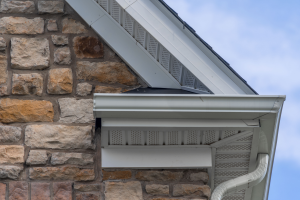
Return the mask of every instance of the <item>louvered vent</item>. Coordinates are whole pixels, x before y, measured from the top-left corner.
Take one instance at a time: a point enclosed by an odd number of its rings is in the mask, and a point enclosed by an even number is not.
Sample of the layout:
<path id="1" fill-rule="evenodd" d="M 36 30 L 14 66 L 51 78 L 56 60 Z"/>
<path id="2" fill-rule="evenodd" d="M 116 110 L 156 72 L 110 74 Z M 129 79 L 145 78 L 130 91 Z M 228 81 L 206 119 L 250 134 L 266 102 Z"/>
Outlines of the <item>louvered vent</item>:
<path id="1" fill-rule="evenodd" d="M 111 0 L 112 5 L 111 6 L 111 15 L 119 24 L 121 21 L 121 8 L 118 3 L 114 0 Z"/>
<path id="2" fill-rule="evenodd" d="M 161 46 L 161 51 L 159 59 L 160 64 L 168 71 L 170 70 L 170 63 L 171 55 L 169 51 L 165 48 Z"/>
<path id="3" fill-rule="evenodd" d="M 136 35 L 135 39 L 144 47 L 146 46 L 146 33 L 147 33 L 143 27 L 139 24 L 137 22 Z"/>
<path id="4" fill-rule="evenodd" d="M 110 0 L 98 0 L 99 5 L 106 11 L 110 10 L 108 8 L 108 1 Z"/>
<path id="5" fill-rule="evenodd" d="M 148 131 L 147 136 L 147 144 L 150 145 L 162 145 L 162 141 L 163 137 L 162 138 L 163 134 L 158 131 Z"/>
<path id="6" fill-rule="evenodd" d="M 173 60 L 171 71 L 171 73 L 176 80 L 180 82 L 181 82 L 181 78 L 183 65 L 175 58 Z"/>
<path id="7" fill-rule="evenodd" d="M 110 145 L 123 145 L 125 140 L 125 133 L 124 131 L 116 130 L 111 130 L 110 133 Z"/>
<path id="8" fill-rule="evenodd" d="M 219 132 L 215 130 L 206 130 L 208 131 L 204 131 L 203 142 L 203 144 L 208 145 L 216 142 L 219 141 Z"/>
<path id="9" fill-rule="evenodd" d="M 190 87 L 190 88 L 194 88 L 195 84 L 196 77 L 189 71 L 186 69 L 184 71 L 185 75 L 184 73 L 184 79 L 183 86 Z"/>
<path id="10" fill-rule="evenodd" d="M 143 131 L 130 131 L 130 137 L 129 142 L 130 140 L 130 145 L 143 145 L 143 140 L 144 142 L 143 138 L 144 138 L 143 136 L 143 134 L 144 136 Z"/>
<path id="11" fill-rule="evenodd" d="M 124 14 L 124 21 L 123 25 L 124 24 L 123 26 L 128 33 L 132 36 L 133 36 L 134 32 L 134 20 L 126 11 Z"/>
<path id="12" fill-rule="evenodd" d="M 147 49 L 150 54 L 156 59 L 157 59 L 158 49 L 158 44 L 159 44 L 157 40 L 155 39 L 150 35 L 148 41 Z"/>
<path id="13" fill-rule="evenodd" d="M 168 132 L 167 133 L 167 145 L 180 145 L 181 143 L 181 135 L 180 133 L 182 132 L 176 131 L 170 131 Z"/>

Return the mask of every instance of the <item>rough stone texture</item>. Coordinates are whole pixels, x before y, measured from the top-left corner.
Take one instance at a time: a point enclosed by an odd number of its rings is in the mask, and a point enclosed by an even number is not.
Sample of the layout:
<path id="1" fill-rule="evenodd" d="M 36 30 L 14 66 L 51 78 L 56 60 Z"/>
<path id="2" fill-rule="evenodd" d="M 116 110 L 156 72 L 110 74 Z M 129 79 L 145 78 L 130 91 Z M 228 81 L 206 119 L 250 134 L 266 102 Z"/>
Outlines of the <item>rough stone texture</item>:
<path id="1" fill-rule="evenodd" d="M 0 164 L 20 164 L 24 163 L 24 155 L 25 151 L 24 146 L 16 145 L 0 145 Z"/>
<path id="2" fill-rule="evenodd" d="M 47 38 L 12 38 L 11 41 L 11 67 L 14 69 L 29 69 L 33 70 L 38 69 L 44 69 L 48 67 L 49 67 L 50 55 L 49 42 Z"/>
<path id="3" fill-rule="evenodd" d="M 5 200 L 6 194 L 6 184 L 2 183 L 0 183 L 0 198 L 1 200 Z"/>
<path id="4" fill-rule="evenodd" d="M 38 4 L 38 13 L 41 14 L 53 14 L 64 13 L 64 2 L 60 1 L 39 1 Z"/>
<path id="5" fill-rule="evenodd" d="M 5 39 L 2 37 L 0 37 L 0 51 L 2 51 L 6 50 L 6 46 L 7 47 Z"/>
<path id="6" fill-rule="evenodd" d="M 52 165 L 61 165 L 65 164 L 80 165 L 86 165 L 93 164 L 94 162 L 93 157 L 95 156 L 92 154 L 76 153 L 72 153 L 54 152 L 56 153 L 52 153 L 51 162 Z"/>
<path id="7" fill-rule="evenodd" d="M 71 34 L 77 34 L 86 33 L 87 31 L 87 30 L 84 25 L 80 23 L 80 22 L 70 18 L 66 18 L 62 20 L 62 33 Z"/>
<path id="8" fill-rule="evenodd" d="M 112 180 L 121 179 L 119 180 L 131 179 L 132 175 L 132 172 L 130 171 L 114 171 L 110 172 L 108 171 L 102 170 L 103 176 L 103 181 L 108 180 Z"/>
<path id="9" fill-rule="evenodd" d="M 73 85 L 73 81 L 72 70 L 68 68 L 61 68 L 59 69 L 51 69 L 49 72 L 48 83 L 47 88 L 47 92 L 50 94 L 67 94 L 72 93 Z"/>
<path id="10" fill-rule="evenodd" d="M 193 181 L 198 181 L 196 182 L 202 181 L 203 183 L 207 183 L 209 181 L 209 177 L 208 173 L 204 172 L 201 172 L 197 173 L 192 173 L 190 176 L 190 180 Z"/>
<path id="11" fill-rule="evenodd" d="M 72 183 L 70 182 L 54 182 L 53 185 L 53 200 L 72 200 Z"/>
<path id="12" fill-rule="evenodd" d="M 21 128 L 17 127 L 9 126 L 0 126 L 0 142 L 1 144 L 6 143 L 15 143 L 19 141 L 20 141 L 21 137 Z"/>
<path id="13" fill-rule="evenodd" d="M 173 196 L 177 197 L 182 196 L 200 197 L 205 197 L 210 198 L 211 192 L 210 187 L 206 185 L 201 185 L 183 184 L 178 184 L 173 187 Z"/>
<path id="14" fill-rule="evenodd" d="M 23 167 L 17 166 L 1 165 L 0 166 L 0 179 L 14 179 L 14 180 L 18 178 L 20 174 L 23 169 Z"/>
<path id="15" fill-rule="evenodd" d="M 153 198 L 150 200 L 187 200 L 185 199 L 181 199 L 167 198 Z"/>
<path id="16" fill-rule="evenodd" d="M 50 200 L 50 184 L 48 183 L 42 183 L 34 182 L 32 183 L 31 184 L 31 200 Z"/>
<path id="17" fill-rule="evenodd" d="M 39 148 L 62 149 L 94 149 L 93 138 L 93 133 L 92 126 L 75 126 L 53 125 L 28 125 L 25 130 L 25 144 L 33 148 Z"/>
<path id="18" fill-rule="evenodd" d="M 101 187 L 100 188 L 100 184 L 87 184 L 75 183 L 74 188 L 76 191 L 81 192 L 87 192 L 96 191 L 100 191 Z"/>
<path id="19" fill-rule="evenodd" d="M 1 12 L 4 13 L 18 13 L 31 14 L 35 12 L 35 3 L 32 1 L 18 1 L 6 0 L 2 0 L 1 3 Z"/>
<path id="20" fill-rule="evenodd" d="M 86 96 L 91 94 L 93 87 L 91 84 L 87 83 L 79 83 L 77 86 L 76 93 L 77 95 L 82 96 Z"/>
<path id="21" fill-rule="evenodd" d="M 26 182 L 10 182 L 9 185 L 9 200 L 28 200 L 28 183 Z"/>
<path id="22" fill-rule="evenodd" d="M 179 172 L 161 171 L 141 171 L 136 174 L 136 179 L 143 181 L 177 181 L 181 180 L 183 176 L 183 172 Z"/>
<path id="23" fill-rule="evenodd" d="M 33 73 L 31 74 L 14 74 L 13 77 L 12 94 L 25 95 L 29 95 L 29 94 L 41 96 L 43 91 L 43 76 L 37 73 Z"/>
<path id="24" fill-rule="evenodd" d="M 68 38 L 67 36 L 57 35 L 53 35 L 51 36 L 53 44 L 58 45 L 58 46 L 61 45 L 68 45 Z"/>
<path id="25" fill-rule="evenodd" d="M 96 86 L 95 89 L 95 93 L 122 93 L 123 89 L 123 88 L 110 87 L 106 86 Z"/>
<path id="26" fill-rule="evenodd" d="M 98 81 L 102 83 L 113 84 L 117 83 L 125 85 L 132 86 L 138 85 L 138 83 L 137 79 L 128 69 L 124 63 L 114 62 L 97 62 L 79 61 L 81 62 L 77 62 L 77 67 L 76 71 L 78 80 L 79 79 L 89 81 Z"/>
<path id="27" fill-rule="evenodd" d="M 61 112 L 61 116 L 59 122 L 64 123 L 90 123 L 94 122 L 93 111 L 93 100 L 91 99 L 85 99 L 77 100 L 74 98 L 64 98 L 58 100 Z"/>
<path id="28" fill-rule="evenodd" d="M 66 47 L 61 47 L 63 48 L 58 48 L 54 53 L 54 61 L 56 64 L 63 65 L 67 65 L 71 64 L 72 60 L 71 59 L 71 53 L 70 48 Z"/>
<path id="29" fill-rule="evenodd" d="M 47 163 L 48 158 L 47 153 L 45 150 L 31 150 L 29 153 L 29 155 L 26 161 L 26 164 L 29 165 L 38 165 L 43 164 L 43 165 Z"/>
<path id="30" fill-rule="evenodd" d="M 58 28 L 57 21 L 53 19 L 49 19 L 47 22 L 47 30 L 51 32 L 59 31 L 58 30 Z"/>
<path id="31" fill-rule="evenodd" d="M 0 97 L 3 96 L 7 96 L 8 94 L 7 90 L 8 90 L 7 86 L 6 85 L 4 86 L 0 86 Z"/>
<path id="32" fill-rule="evenodd" d="M 83 193 L 85 194 L 77 194 L 76 196 L 76 200 L 99 200 L 99 195 L 90 193 L 91 194 L 87 193 Z"/>
<path id="33" fill-rule="evenodd" d="M 94 169 L 82 169 L 75 167 L 39 167 L 35 168 L 30 168 L 29 171 L 29 177 L 30 179 L 39 180 L 64 180 L 83 181 L 91 181 L 95 179 L 95 176 Z"/>
<path id="34" fill-rule="evenodd" d="M 0 55 L 0 84 L 3 84 L 7 82 L 8 75 L 7 70 L 7 59 L 6 55 Z"/>
<path id="35" fill-rule="evenodd" d="M 0 122 L 4 123 L 23 122 L 52 122 L 53 120 L 54 114 L 53 107 L 52 103 L 48 101 L 26 100 L 23 100 L 11 99 L 8 98 L 4 99 L 0 99 Z"/>
<path id="36" fill-rule="evenodd" d="M 102 43 L 95 37 L 84 36 L 82 37 L 75 37 L 73 40 L 73 46 L 76 57 L 81 59 L 86 58 L 102 58 L 104 55 L 103 43 Z"/>
<path id="37" fill-rule="evenodd" d="M 40 34 L 44 33 L 44 19 L 40 18 L 40 17 L 32 19 L 30 19 L 23 17 L 4 17 L 0 19 L 0 33 L 5 34 L 28 34 L 26 35 L 33 34 Z"/>
<path id="38" fill-rule="evenodd" d="M 169 186 L 167 185 L 163 185 L 153 184 L 151 185 L 146 185 L 146 191 L 148 194 L 155 195 L 169 195 Z"/>
<path id="39" fill-rule="evenodd" d="M 132 182 L 128 182 L 126 183 L 118 182 L 105 182 L 105 200 L 121 200 L 119 199 L 126 200 L 143 200 L 142 189 L 141 183 L 136 181 Z"/>

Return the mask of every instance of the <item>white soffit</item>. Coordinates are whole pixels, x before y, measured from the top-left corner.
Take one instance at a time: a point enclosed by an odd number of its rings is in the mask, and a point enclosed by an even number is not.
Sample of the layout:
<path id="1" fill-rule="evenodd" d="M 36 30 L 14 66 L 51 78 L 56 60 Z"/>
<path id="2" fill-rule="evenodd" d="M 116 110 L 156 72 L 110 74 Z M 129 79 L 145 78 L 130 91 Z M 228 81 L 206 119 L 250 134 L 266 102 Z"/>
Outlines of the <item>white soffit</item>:
<path id="1" fill-rule="evenodd" d="M 149 0 L 137 0 L 129 5 L 126 0 L 116 0 L 122 7 L 124 9 L 163 46 L 174 56 L 189 70 L 206 86 L 215 94 L 255 94 L 249 90 L 245 90 L 240 87 L 199 49 L 199 47 L 182 31 L 184 30 L 179 28 L 163 13 Z"/>

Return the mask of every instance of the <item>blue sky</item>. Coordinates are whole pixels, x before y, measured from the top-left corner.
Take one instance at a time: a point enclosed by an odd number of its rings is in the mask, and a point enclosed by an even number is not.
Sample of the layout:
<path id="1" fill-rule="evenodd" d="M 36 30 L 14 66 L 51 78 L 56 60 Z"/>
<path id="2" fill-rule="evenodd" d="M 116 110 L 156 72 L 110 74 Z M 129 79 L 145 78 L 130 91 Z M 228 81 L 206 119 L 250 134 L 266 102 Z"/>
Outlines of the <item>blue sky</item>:
<path id="1" fill-rule="evenodd" d="M 300 136 L 298 126 L 300 122 L 300 109 L 299 105 L 300 99 L 300 0 L 227 0 L 165 0 L 186 22 L 194 28 L 201 37 L 213 47 L 215 51 L 219 53 L 259 94 L 272 95 L 287 95 L 287 100 L 284 107 L 280 129 L 277 149 L 271 185 L 269 200 L 296 199 L 300 199 L 300 194 L 298 191 L 298 186 L 300 175 Z"/>

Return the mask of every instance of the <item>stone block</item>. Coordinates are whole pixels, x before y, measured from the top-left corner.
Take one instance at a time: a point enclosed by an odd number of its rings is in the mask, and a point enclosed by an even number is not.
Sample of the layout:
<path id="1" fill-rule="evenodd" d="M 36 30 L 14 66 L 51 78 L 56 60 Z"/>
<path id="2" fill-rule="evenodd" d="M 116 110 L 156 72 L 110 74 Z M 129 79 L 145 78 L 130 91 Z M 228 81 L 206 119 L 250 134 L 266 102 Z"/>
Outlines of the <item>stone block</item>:
<path id="1" fill-rule="evenodd" d="M 62 1 L 38 1 L 38 13 L 41 14 L 55 14 L 64 13 L 64 2 Z"/>
<path id="2" fill-rule="evenodd" d="M 79 96 L 87 96 L 91 94 L 93 87 L 91 84 L 87 83 L 80 83 L 77 85 L 76 94 Z"/>
<path id="3" fill-rule="evenodd" d="M 190 180 L 193 181 L 197 181 L 197 182 L 201 181 L 206 184 L 209 180 L 209 176 L 208 173 L 204 172 L 200 172 L 198 173 L 192 173 L 190 176 Z"/>
<path id="4" fill-rule="evenodd" d="M 7 46 L 6 43 L 5 39 L 2 37 L 0 37 L 0 51 L 5 51 Z"/>
<path id="5" fill-rule="evenodd" d="M 12 94 L 23 95 L 29 95 L 29 94 L 33 95 L 42 96 L 43 88 L 43 76 L 37 73 L 33 73 L 31 74 L 14 74 L 12 80 L 13 81 L 12 88 Z"/>
<path id="6" fill-rule="evenodd" d="M 31 184 L 31 200 L 50 200 L 50 184 L 48 183 L 44 183 L 34 182 L 32 183 Z"/>
<path id="7" fill-rule="evenodd" d="M 211 190 L 209 186 L 205 185 L 201 185 L 185 184 L 176 184 L 178 185 L 174 185 L 173 190 L 173 196 L 177 197 L 182 196 L 200 197 L 205 197 L 210 198 L 211 192 Z"/>
<path id="8" fill-rule="evenodd" d="M 123 88 L 116 87 L 102 86 L 96 86 L 95 89 L 94 93 L 122 93 L 123 89 Z"/>
<path id="9" fill-rule="evenodd" d="M 183 176 L 183 172 L 179 172 L 161 171 L 141 171 L 136 174 L 136 179 L 143 181 L 165 181 L 163 182 L 170 181 L 179 181 L 181 180 Z"/>
<path id="10" fill-rule="evenodd" d="M 72 70 L 68 68 L 61 68 L 57 69 L 51 69 L 49 72 L 48 82 L 47 89 L 48 94 L 68 94 L 72 93 L 73 87 L 73 79 Z"/>
<path id="11" fill-rule="evenodd" d="M 53 32 L 58 31 L 58 28 L 57 21 L 53 19 L 49 19 L 47 22 L 47 29 L 49 32 Z"/>
<path id="12" fill-rule="evenodd" d="M 54 112 L 52 103 L 48 101 L 27 100 L 23 100 L 11 99 L 8 98 L 4 99 L 0 99 L 0 122 L 5 123 L 21 122 L 19 123 L 28 122 L 53 122 Z"/>
<path id="13" fill-rule="evenodd" d="M 169 195 L 169 185 L 161 185 L 157 184 L 154 184 L 150 185 L 146 185 L 146 192 L 149 194 L 154 195 L 158 195 L 156 196 L 160 195 L 164 196 L 165 195 Z"/>
<path id="14" fill-rule="evenodd" d="M 121 200 L 119 199 L 126 200 L 143 200 L 142 188 L 141 183 L 137 181 L 132 181 L 134 182 L 121 183 L 123 182 L 105 182 L 105 199 L 108 200 Z"/>
<path id="15" fill-rule="evenodd" d="M 71 59 L 71 53 L 70 48 L 66 47 L 61 47 L 63 48 L 59 48 L 55 50 L 54 55 L 54 62 L 59 65 L 67 65 L 71 64 L 72 60 Z"/>
<path id="16" fill-rule="evenodd" d="M 61 149 L 94 149 L 95 147 L 93 143 L 93 136 L 94 138 L 92 126 L 75 126 L 53 125 L 28 125 L 25 130 L 25 144 L 33 148 L 38 148 Z"/>
<path id="17" fill-rule="evenodd" d="M 0 198 L 1 200 L 5 200 L 6 198 L 6 186 L 7 188 L 6 184 L 2 183 L 0 183 Z"/>
<path id="18" fill-rule="evenodd" d="M 79 80 L 92 81 L 97 81 L 101 83 L 111 84 L 115 84 L 117 83 L 130 86 L 134 86 L 138 85 L 138 83 L 137 79 L 128 69 L 124 63 L 114 62 L 98 62 L 78 61 L 76 69 L 77 77 Z"/>
<path id="19" fill-rule="evenodd" d="M 7 82 L 8 75 L 7 68 L 7 59 L 6 55 L 1 55 L 0 53 L 0 84 L 3 84 Z"/>
<path id="20" fill-rule="evenodd" d="M 80 37 L 75 37 L 73 40 L 73 46 L 76 57 L 81 59 L 86 58 L 103 58 L 104 54 L 103 43 L 102 43 L 95 37 L 84 36 Z"/>
<path id="21" fill-rule="evenodd" d="M 44 164 L 43 165 L 47 164 L 48 159 L 47 152 L 44 150 L 30 150 L 29 155 L 26 161 L 26 164 L 29 165 L 40 165 Z"/>
<path id="22" fill-rule="evenodd" d="M 53 200 L 72 200 L 72 183 L 70 182 L 54 182 L 53 185 Z"/>
<path id="23" fill-rule="evenodd" d="M 24 155 L 25 151 L 24 146 L 16 145 L 0 145 L 0 164 L 20 164 L 24 163 Z"/>
<path id="24" fill-rule="evenodd" d="M 57 35 L 53 35 L 51 36 L 53 44 L 58 45 L 56 46 L 68 45 L 68 36 Z"/>
<path id="25" fill-rule="evenodd" d="M 103 181 L 110 180 L 122 180 L 131 179 L 132 175 L 132 172 L 130 171 L 108 171 L 102 170 L 103 177 Z"/>
<path id="26" fill-rule="evenodd" d="M 29 171 L 29 178 L 35 180 L 63 180 L 82 181 L 91 181 L 95 179 L 95 176 L 94 169 L 82 169 L 75 167 L 37 167 L 35 168 L 30 168 Z"/>
<path id="27" fill-rule="evenodd" d="M 9 200 L 28 200 L 28 183 L 26 182 L 10 182 L 9 185 Z"/>
<path id="28" fill-rule="evenodd" d="M 187 199 L 182 199 L 168 198 L 153 198 L 150 200 L 185 200 Z"/>
<path id="29" fill-rule="evenodd" d="M 1 5 L 1 12 L 4 13 L 18 13 L 29 14 L 33 14 L 35 11 L 35 3 L 32 1 L 18 1 L 6 0 L 2 0 Z"/>
<path id="30" fill-rule="evenodd" d="M 7 92 L 8 89 L 6 85 L 2 86 L 0 86 L 0 97 L 5 96 L 9 95 L 8 94 L 8 90 Z"/>
<path id="31" fill-rule="evenodd" d="M 80 23 L 80 22 L 70 18 L 64 18 L 62 21 L 62 33 L 71 34 L 79 34 L 86 33 L 88 32 L 84 25 Z"/>
<path id="32" fill-rule="evenodd" d="M 21 137 L 21 128 L 17 127 L 9 126 L 0 126 L 0 142 L 1 144 L 8 143 L 16 143 L 20 141 Z"/>
<path id="33" fill-rule="evenodd" d="M 101 188 L 100 184 L 87 184 L 75 183 L 74 188 L 76 191 L 81 192 L 90 192 L 94 191 L 99 192 Z"/>
<path id="34" fill-rule="evenodd" d="M 64 123 L 92 123 L 94 122 L 93 111 L 93 99 L 83 99 L 77 100 L 74 98 L 64 98 L 58 100 L 60 109 L 61 111 L 61 116 L 59 122 Z"/>
<path id="35" fill-rule="evenodd" d="M 33 70 L 40 69 L 44 69 L 49 67 L 50 55 L 49 42 L 47 38 L 12 38 L 11 41 L 11 67 L 14 69 L 28 69 Z"/>
<path id="36" fill-rule="evenodd" d="M 84 166 L 85 165 L 89 165 L 94 163 L 94 156 L 93 154 L 75 153 L 69 153 L 57 152 L 53 152 L 51 158 L 51 164 L 54 165 L 61 165 L 65 164 L 76 165 L 80 165 Z"/>
<path id="37" fill-rule="evenodd" d="M 43 19 L 39 17 L 33 19 L 29 19 L 24 17 L 4 17 L 0 19 L 0 33 L 3 34 L 15 34 L 30 35 L 43 34 L 44 32 L 44 19 Z"/>
<path id="38" fill-rule="evenodd" d="M 99 200 L 99 198 L 100 198 L 98 194 L 86 193 L 82 193 L 84 194 L 77 194 L 76 196 L 76 200 Z"/>
<path id="39" fill-rule="evenodd" d="M 23 169 L 23 167 L 19 166 L 2 165 L 0 165 L 0 179 L 14 179 L 14 180 L 18 179 L 18 178 L 20 174 Z"/>

